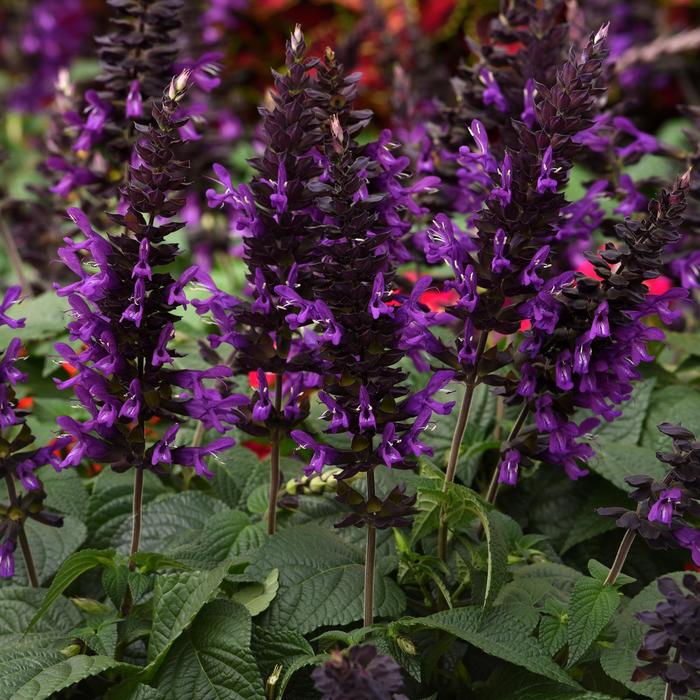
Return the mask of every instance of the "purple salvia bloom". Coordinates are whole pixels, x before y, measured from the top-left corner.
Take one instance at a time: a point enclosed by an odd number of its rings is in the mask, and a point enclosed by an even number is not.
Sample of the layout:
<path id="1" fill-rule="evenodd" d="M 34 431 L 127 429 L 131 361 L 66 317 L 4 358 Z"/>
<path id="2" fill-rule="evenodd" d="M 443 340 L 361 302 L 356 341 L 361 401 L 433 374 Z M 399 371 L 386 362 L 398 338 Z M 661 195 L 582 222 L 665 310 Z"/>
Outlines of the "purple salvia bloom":
<path id="1" fill-rule="evenodd" d="M 537 117 L 535 105 L 535 99 L 537 92 L 535 85 L 535 81 L 529 77 L 523 89 L 523 111 L 520 116 L 529 129 L 532 129 L 537 121 Z"/>
<path id="2" fill-rule="evenodd" d="M 553 149 L 550 144 L 545 151 L 542 158 L 539 177 L 537 183 L 537 192 L 541 194 L 545 193 L 547 191 L 556 192 L 559 184 L 556 180 L 551 177 L 553 156 Z"/>
<path id="3" fill-rule="evenodd" d="M 649 521 L 657 521 L 666 525 L 670 525 L 674 512 L 674 506 L 681 502 L 683 491 L 679 488 L 667 489 L 661 492 L 657 501 L 651 507 L 648 514 Z"/>
<path id="4" fill-rule="evenodd" d="M 508 111 L 508 104 L 492 72 L 487 69 L 482 69 L 479 74 L 479 78 L 485 88 L 482 97 L 483 101 L 486 106 L 493 105 L 499 111 L 504 113 Z"/>
<path id="5" fill-rule="evenodd" d="M 370 402 L 369 393 L 366 387 L 362 385 L 359 390 L 359 403 L 358 405 L 359 417 L 358 421 L 360 430 L 363 431 L 372 430 L 376 429 L 376 422 L 372 406 Z"/>
<path id="6" fill-rule="evenodd" d="M 491 270 L 496 274 L 501 274 L 504 270 L 511 269 L 511 262 L 505 258 L 505 249 L 508 239 L 504 230 L 499 228 L 494 235 L 493 248 L 493 258 L 491 264 Z"/>
<path id="7" fill-rule="evenodd" d="M 140 84 L 138 80 L 133 80 L 130 85 L 126 100 L 126 114 L 127 118 L 138 118 L 142 116 L 143 112 L 143 102 L 140 90 Z"/>
<path id="8" fill-rule="evenodd" d="M 510 154 L 506 151 L 502 164 L 499 170 L 501 179 L 500 186 L 493 188 L 490 194 L 491 198 L 499 201 L 503 207 L 507 206 L 511 202 L 512 196 L 511 188 L 512 180 L 512 160 Z"/>
<path id="9" fill-rule="evenodd" d="M 13 578 L 15 570 L 14 561 L 14 554 L 15 544 L 9 539 L 5 539 L 0 545 L 0 578 Z"/>
<path id="10" fill-rule="evenodd" d="M 501 483 L 513 486 L 517 484 L 520 461 L 521 457 L 520 452 L 516 449 L 508 449 L 505 454 L 499 465 L 498 483 Z"/>

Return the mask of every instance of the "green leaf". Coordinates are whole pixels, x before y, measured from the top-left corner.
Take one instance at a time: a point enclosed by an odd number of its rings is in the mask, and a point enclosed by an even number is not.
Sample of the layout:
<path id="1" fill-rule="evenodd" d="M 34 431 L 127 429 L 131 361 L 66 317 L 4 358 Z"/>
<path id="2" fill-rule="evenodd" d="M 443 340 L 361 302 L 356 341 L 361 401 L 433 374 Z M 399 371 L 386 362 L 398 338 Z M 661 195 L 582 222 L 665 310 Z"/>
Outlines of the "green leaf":
<path id="1" fill-rule="evenodd" d="M 45 466 L 36 471 L 43 484 L 47 495 L 44 502 L 48 509 L 55 510 L 83 521 L 86 517 L 89 495 L 84 481 L 74 469 L 68 469 L 57 472 L 52 466 Z M 65 414 L 65 402 L 63 406 Z"/>
<path id="2" fill-rule="evenodd" d="M 89 536 L 88 545 L 97 548 L 110 546 L 118 529 L 125 523 L 130 524 L 132 515 L 133 481 L 131 474 L 121 474 L 106 470 L 95 479 L 93 492 L 88 502 L 86 518 Z M 144 474 L 143 501 L 144 507 L 158 495 L 164 493 L 165 488 L 158 478 L 147 470 Z"/>
<path id="3" fill-rule="evenodd" d="M 274 627 L 291 627 L 304 634 L 323 626 L 350 624 L 362 618 L 364 571 L 364 554 L 362 550 L 347 543 L 328 530 L 312 525 L 302 525 L 281 531 L 252 555 L 252 562 L 246 574 L 262 578 L 273 568 L 280 568 L 279 592 L 264 615 L 265 623 Z M 375 608 L 377 617 L 389 617 L 399 615 L 404 609 L 405 599 L 401 590 L 386 574 L 386 561 L 379 558 L 375 579 Z"/>
<path id="4" fill-rule="evenodd" d="M 265 680 L 272 673 L 276 665 L 282 665 L 284 669 L 288 668 L 292 661 L 299 658 L 313 656 L 314 650 L 302 634 L 292 629 L 279 629 L 273 630 L 254 624 L 252 642 L 252 646 L 255 657 Z"/>
<path id="5" fill-rule="evenodd" d="M 452 483 L 445 494 L 441 488 L 418 488 L 418 502 L 419 514 L 415 519 L 411 540 L 414 546 L 422 538 L 437 527 L 440 509 L 444 504 L 448 526 L 454 530 L 466 526 L 477 517 L 485 534 L 487 554 L 487 575 L 484 593 L 484 606 L 491 605 L 507 578 L 508 536 L 507 517 L 497 511 L 487 510 L 482 501 L 474 492 L 458 484 Z"/>
<path id="6" fill-rule="evenodd" d="M 588 569 L 591 576 L 601 582 L 604 582 L 609 574 L 611 568 L 591 558 L 588 563 Z M 618 573 L 614 586 L 619 587 L 637 581 L 634 578 L 622 573 Z"/>
<path id="7" fill-rule="evenodd" d="M 190 542 L 199 535 L 211 515 L 226 509 L 224 504 L 208 495 L 198 491 L 188 491 L 157 498 L 146 505 L 142 511 L 142 525 L 139 549 L 145 552 L 167 552 L 179 544 Z M 124 521 L 120 526 L 112 539 L 113 546 L 120 552 L 128 553 L 131 539 L 131 521 Z"/>
<path id="8" fill-rule="evenodd" d="M 215 565 L 225 560 L 237 556 L 246 549 L 245 545 L 253 526 L 248 515 L 244 513 L 226 508 L 220 512 L 214 514 L 206 521 L 202 530 L 196 540 L 171 550 L 171 554 L 178 559 L 192 564 L 197 562 L 202 567 Z"/>
<path id="9" fill-rule="evenodd" d="M 578 684 L 553 662 L 546 650 L 530 635 L 529 631 L 512 618 L 508 611 L 500 608 L 494 608 L 484 613 L 480 606 L 470 606 L 441 612 L 422 618 L 401 621 L 401 625 L 438 629 L 453 635 L 479 648 L 488 654 L 522 667 L 534 673 L 574 688 L 578 688 Z"/>
<path id="10" fill-rule="evenodd" d="M 60 691 L 73 685 L 86 678 L 97 675 L 109 669 L 121 666 L 120 662 L 108 656 L 93 656 L 79 655 L 50 664 L 40 668 L 33 666 L 31 671 L 27 668 L 16 668 L 8 673 L 0 666 L 0 696 L 9 700 L 43 700 L 54 697 Z"/>
<path id="11" fill-rule="evenodd" d="M 263 583 L 254 583 L 243 587 L 237 590 L 232 596 L 233 601 L 242 605 L 247 609 L 251 616 L 255 616 L 267 609 L 272 601 L 275 597 L 279 588 L 279 573 L 278 569 L 272 569 L 265 579 Z"/>
<path id="12" fill-rule="evenodd" d="M 252 451 L 242 447 L 238 447 L 228 451 L 223 457 L 223 461 L 217 464 L 215 476 L 212 483 L 212 494 L 221 500 L 232 508 L 242 510 L 246 505 L 247 501 L 257 486 L 266 482 L 268 478 L 269 467 L 267 463 L 259 459 Z"/>
<path id="13" fill-rule="evenodd" d="M 250 648 L 251 624 L 250 617 L 244 607 L 225 600 L 217 600 L 208 604 L 197 617 L 189 630 L 183 633 L 168 653 L 155 680 L 158 689 L 167 700 L 193 698 L 200 700 L 264 700 L 265 696 L 258 668 Z"/>
<path id="14" fill-rule="evenodd" d="M 641 474 L 648 474 L 658 479 L 663 479 L 667 469 L 656 459 L 655 451 L 649 447 L 621 442 L 608 442 L 600 440 L 593 443 L 597 456 L 586 464 L 594 471 L 625 492 L 629 491 L 630 487 L 625 481 L 626 476 Z"/>
<path id="15" fill-rule="evenodd" d="M 5 326 L 0 327 L 0 347 L 6 347 L 14 337 L 20 338 L 24 344 L 49 337 L 55 337 L 65 332 L 66 314 L 68 310 L 68 304 L 65 297 L 59 297 L 52 290 L 33 298 L 25 299 L 13 312 L 14 317 L 26 319 L 24 327 L 15 329 Z"/>
<path id="16" fill-rule="evenodd" d="M 40 607 L 46 590 L 13 586 L 0 589 L 0 649 L 6 650 L 11 647 L 32 649 L 47 648 L 55 643 L 66 641 L 67 632 L 82 622 L 82 614 L 67 598 L 59 597 L 49 611 L 35 624 L 30 632 L 25 633 L 30 621 Z"/>
<path id="17" fill-rule="evenodd" d="M 653 393 L 650 408 L 646 419 L 642 443 L 652 451 L 669 449 L 672 440 L 659 431 L 657 427 L 660 423 L 667 422 L 681 425 L 694 431 L 699 429 L 698 417 L 700 413 L 700 391 L 688 385 L 672 385 L 663 388 Z"/>
<path id="18" fill-rule="evenodd" d="M 548 614 L 541 617 L 539 624 L 539 633 L 538 637 L 540 642 L 550 655 L 554 656 L 563 648 L 567 641 L 567 634 L 568 628 L 566 614 Z"/>
<path id="19" fill-rule="evenodd" d="M 606 481 L 598 480 L 598 484 L 592 484 L 586 499 L 570 520 L 567 536 L 559 552 L 561 556 L 577 545 L 616 528 L 614 519 L 600 516 L 596 511 L 598 507 L 619 505 L 626 497 Z"/>
<path id="20" fill-rule="evenodd" d="M 609 647 L 602 650 L 601 663 L 604 670 L 608 675 L 635 693 L 655 699 L 664 697 L 665 685 L 662 680 L 657 678 L 634 683 L 631 678 L 635 669 L 640 663 L 636 656 L 641 646 L 644 635 L 648 629 L 635 617 L 638 612 L 653 611 L 658 603 L 664 599 L 657 586 L 657 581 L 653 581 L 631 600 L 618 616 L 617 625 L 618 633 L 614 643 Z M 680 585 L 683 577 L 687 572 L 665 574 Z M 686 697 L 690 700 L 698 700 L 700 693 L 691 691 Z"/>
<path id="21" fill-rule="evenodd" d="M 38 610 L 29 623 L 28 630 L 32 628 L 43 616 L 71 583 L 88 570 L 101 566 L 111 566 L 115 553 L 111 550 L 96 550 L 86 549 L 75 553 L 66 559 L 60 567 Z"/>
<path id="22" fill-rule="evenodd" d="M 612 618 L 620 602 L 620 592 L 611 586 L 606 586 L 599 580 L 585 577 L 577 581 L 572 594 L 568 612 L 568 634 L 569 652 L 568 667 L 573 666 L 582 657 L 599 634 Z"/>
<path id="23" fill-rule="evenodd" d="M 78 549 L 85 539 L 87 533 L 85 525 L 74 517 L 65 516 L 63 528 L 51 527 L 30 519 L 25 520 L 25 530 L 36 569 L 40 584 L 44 584 L 51 578 L 58 568 L 61 562 Z M 16 566 L 15 582 L 28 585 L 28 578 L 23 557 L 18 552 L 15 558 Z"/>
<path id="24" fill-rule="evenodd" d="M 656 383 L 656 378 L 651 378 L 636 384 L 631 399 L 621 405 L 622 415 L 618 418 L 611 422 L 603 421 L 593 432 L 597 437 L 607 443 L 621 442 L 638 444 L 642 434 L 653 391 Z"/>
<path id="25" fill-rule="evenodd" d="M 182 632 L 187 628 L 199 611 L 212 597 L 218 590 L 229 569 L 230 564 L 226 563 L 212 570 L 159 575 L 156 579 L 153 608 L 153 626 L 148 647 L 148 660 L 153 661 L 162 657 Z"/>

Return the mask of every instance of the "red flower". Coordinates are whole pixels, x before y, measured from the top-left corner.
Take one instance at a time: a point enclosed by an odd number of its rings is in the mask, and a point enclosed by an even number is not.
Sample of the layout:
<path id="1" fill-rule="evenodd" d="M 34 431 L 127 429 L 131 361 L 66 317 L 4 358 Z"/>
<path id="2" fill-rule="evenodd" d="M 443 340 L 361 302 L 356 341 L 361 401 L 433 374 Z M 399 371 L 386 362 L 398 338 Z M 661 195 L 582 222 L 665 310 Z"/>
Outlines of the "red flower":
<path id="1" fill-rule="evenodd" d="M 257 442 L 253 440 L 248 440 L 241 443 L 243 446 L 252 451 L 257 455 L 260 460 L 264 459 L 270 454 L 271 450 L 271 445 Z"/>

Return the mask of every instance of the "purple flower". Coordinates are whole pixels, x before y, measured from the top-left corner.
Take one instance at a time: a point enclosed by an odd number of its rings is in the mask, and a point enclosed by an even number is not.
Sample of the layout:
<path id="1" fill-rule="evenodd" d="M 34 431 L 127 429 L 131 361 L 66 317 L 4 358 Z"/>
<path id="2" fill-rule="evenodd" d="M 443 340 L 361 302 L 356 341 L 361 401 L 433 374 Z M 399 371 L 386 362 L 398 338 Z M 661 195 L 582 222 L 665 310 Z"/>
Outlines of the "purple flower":
<path id="1" fill-rule="evenodd" d="M 143 112 L 143 103 L 140 88 L 139 80 L 133 80 L 130 85 L 126 100 L 126 116 L 129 118 L 138 118 L 142 116 Z"/>
<path id="2" fill-rule="evenodd" d="M 679 488 L 673 488 L 662 491 L 658 499 L 651 507 L 647 518 L 651 521 L 657 521 L 667 525 L 670 524 L 674 513 L 674 505 L 680 503 L 683 491 Z"/>
<path id="3" fill-rule="evenodd" d="M 517 484 L 519 467 L 521 455 L 517 449 L 509 449 L 505 454 L 499 465 L 499 469 L 498 482 L 514 486 Z"/>
<path id="4" fill-rule="evenodd" d="M 487 69 L 482 69 L 479 74 L 479 78 L 485 87 L 482 97 L 485 105 L 493 105 L 501 112 L 507 112 L 508 108 L 507 102 L 492 72 Z"/>
<path id="5" fill-rule="evenodd" d="M 532 130 L 537 120 L 537 117 L 535 105 L 535 99 L 537 92 L 534 80 L 530 77 L 526 82 L 523 91 L 523 111 L 520 116 L 524 123 Z"/>
<path id="6" fill-rule="evenodd" d="M 556 192 L 559 184 L 556 180 L 551 177 L 553 156 L 553 149 L 551 145 L 547 147 L 542 158 L 540 169 L 540 174 L 537 183 L 537 191 L 542 194 L 549 190 L 554 193 Z"/>

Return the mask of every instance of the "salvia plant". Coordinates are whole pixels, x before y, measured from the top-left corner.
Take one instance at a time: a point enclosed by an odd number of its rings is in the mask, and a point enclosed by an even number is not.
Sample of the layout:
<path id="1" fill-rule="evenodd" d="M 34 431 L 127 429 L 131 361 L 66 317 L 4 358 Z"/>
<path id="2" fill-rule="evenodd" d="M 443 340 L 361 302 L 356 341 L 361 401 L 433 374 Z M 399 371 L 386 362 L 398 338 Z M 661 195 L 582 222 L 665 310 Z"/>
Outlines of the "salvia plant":
<path id="1" fill-rule="evenodd" d="M 231 1 L 38 1 L 0 9 L 2 128 L 0 132 L 0 599 L 0 698 L 119 700 L 504 698 L 531 700 L 700 698 L 700 325 L 698 318 L 700 199 L 695 8 L 675 1 L 495 0 L 483 3 L 287 3 Z"/>

